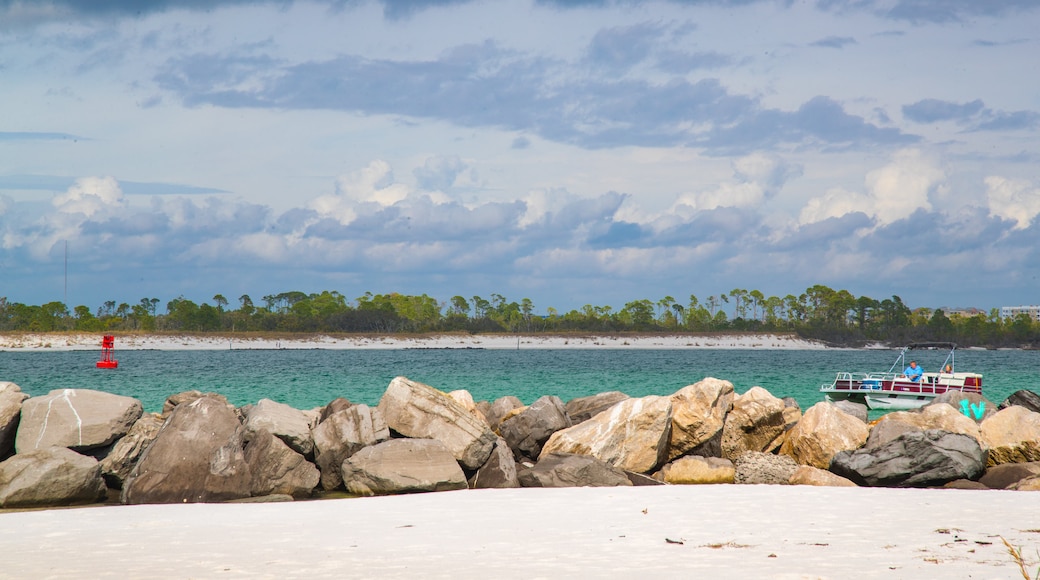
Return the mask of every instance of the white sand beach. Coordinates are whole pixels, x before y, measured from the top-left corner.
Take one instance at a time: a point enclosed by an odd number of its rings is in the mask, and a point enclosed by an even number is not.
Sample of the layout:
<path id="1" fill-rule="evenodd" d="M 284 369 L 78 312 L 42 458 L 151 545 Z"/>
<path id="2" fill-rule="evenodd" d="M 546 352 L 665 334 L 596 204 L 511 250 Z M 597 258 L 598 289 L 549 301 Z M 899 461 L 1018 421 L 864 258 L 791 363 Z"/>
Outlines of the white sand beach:
<path id="1" fill-rule="evenodd" d="M 58 509 L 0 514 L 0 543 L 5 554 L 0 576 L 4 578 L 672 578 L 854 578 L 1005 579 L 1022 577 L 1021 568 L 1010 556 L 1001 538 L 1022 549 L 1031 578 L 1037 572 L 1040 541 L 1040 494 L 1004 491 L 826 488 L 804 486 L 712 485 L 639 487 L 476 490 L 368 498 L 261 504 L 195 504 Z"/>
<path id="2" fill-rule="evenodd" d="M 415 348 L 442 349 L 454 348 L 513 349 L 599 349 L 603 348 L 634 349 L 732 348 L 739 349 L 778 349 L 799 350 L 828 348 L 821 343 L 802 339 L 792 335 L 752 334 L 700 335 L 686 334 L 664 335 L 523 335 L 461 334 L 408 336 L 320 335 L 286 338 L 262 338 L 245 334 L 238 336 L 175 335 L 164 334 L 133 334 L 116 336 L 116 350 L 213 350 L 246 349 L 394 349 Z M 67 333 L 38 334 L 10 333 L 0 335 L 0 350 L 100 350 L 101 333 Z"/>

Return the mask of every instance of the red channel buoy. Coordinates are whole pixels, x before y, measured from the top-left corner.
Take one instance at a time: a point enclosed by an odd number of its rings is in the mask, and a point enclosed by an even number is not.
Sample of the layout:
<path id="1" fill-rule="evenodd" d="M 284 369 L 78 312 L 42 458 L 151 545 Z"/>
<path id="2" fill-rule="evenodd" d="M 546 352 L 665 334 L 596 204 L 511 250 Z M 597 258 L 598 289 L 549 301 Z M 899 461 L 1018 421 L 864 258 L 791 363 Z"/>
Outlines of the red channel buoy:
<path id="1" fill-rule="evenodd" d="M 118 361 L 112 358 L 114 346 L 114 336 L 110 335 L 104 335 L 102 343 L 102 349 L 101 360 L 97 361 L 96 366 L 97 368 L 114 369 L 118 367 Z"/>

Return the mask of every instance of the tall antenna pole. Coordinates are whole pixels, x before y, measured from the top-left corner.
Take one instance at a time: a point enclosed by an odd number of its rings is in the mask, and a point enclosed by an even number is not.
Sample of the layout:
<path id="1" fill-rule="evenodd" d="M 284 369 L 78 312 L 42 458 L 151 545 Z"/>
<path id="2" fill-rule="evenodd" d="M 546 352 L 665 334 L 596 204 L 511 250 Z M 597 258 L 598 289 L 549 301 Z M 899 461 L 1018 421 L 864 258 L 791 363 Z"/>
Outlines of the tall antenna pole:
<path id="1" fill-rule="evenodd" d="M 68 304 L 67 295 L 68 268 L 68 242 L 66 238 L 65 243 L 65 249 L 64 272 L 64 303 L 67 309 Z"/>

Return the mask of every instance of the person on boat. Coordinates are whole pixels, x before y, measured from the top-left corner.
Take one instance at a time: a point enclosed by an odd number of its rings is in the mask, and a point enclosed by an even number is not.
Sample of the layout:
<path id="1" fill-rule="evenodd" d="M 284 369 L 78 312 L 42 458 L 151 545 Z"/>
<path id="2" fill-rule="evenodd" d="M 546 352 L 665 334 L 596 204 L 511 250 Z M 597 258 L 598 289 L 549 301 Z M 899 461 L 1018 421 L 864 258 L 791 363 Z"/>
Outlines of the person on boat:
<path id="1" fill-rule="evenodd" d="M 952 374 L 953 370 L 951 365 L 947 364 L 945 367 L 943 372 L 946 374 Z"/>
<path id="2" fill-rule="evenodd" d="M 904 371 L 903 375 L 912 382 L 918 382 L 923 374 L 923 370 L 918 365 L 916 361 L 911 361 L 908 366 Z"/>

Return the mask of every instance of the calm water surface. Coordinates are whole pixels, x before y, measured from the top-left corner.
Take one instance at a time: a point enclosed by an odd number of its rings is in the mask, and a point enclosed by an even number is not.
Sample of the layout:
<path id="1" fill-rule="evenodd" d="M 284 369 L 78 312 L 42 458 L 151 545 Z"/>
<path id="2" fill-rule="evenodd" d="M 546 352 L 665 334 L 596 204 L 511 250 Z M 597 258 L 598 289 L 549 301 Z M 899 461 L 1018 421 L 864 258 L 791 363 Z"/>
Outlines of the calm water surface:
<path id="1" fill-rule="evenodd" d="M 224 394 L 233 404 L 242 405 L 268 398 L 302 409 L 320 406 L 337 397 L 375 406 L 393 376 L 403 375 L 445 391 L 467 389 L 476 400 L 491 400 L 510 394 L 529 404 L 542 395 L 555 395 L 564 400 L 617 389 L 632 396 L 668 395 L 707 376 L 730 380 L 739 394 L 758 384 L 778 397 L 793 396 L 804 410 L 821 400 L 819 385 L 830 382 L 837 371 L 888 371 L 899 352 L 882 350 L 754 350 L 748 349 L 656 350 L 401 350 L 239 350 L 213 351 L 118 351 L 118 370 L 95 369 L 98 352 L 0 351 L 0 381 L 12 381 L 33 397 L 61 388 L 93 389 L 140 398 L 147 411 L 159 411 L 168 395 L 194 389 Z M 1040 390 L 1040 351 L 958 350 L 957 370 L 983 373 L 985 396 L 996 404 L 1018 389 Z M 914 352 L 926 371 L 938 369 L 946 352 Z"/>

